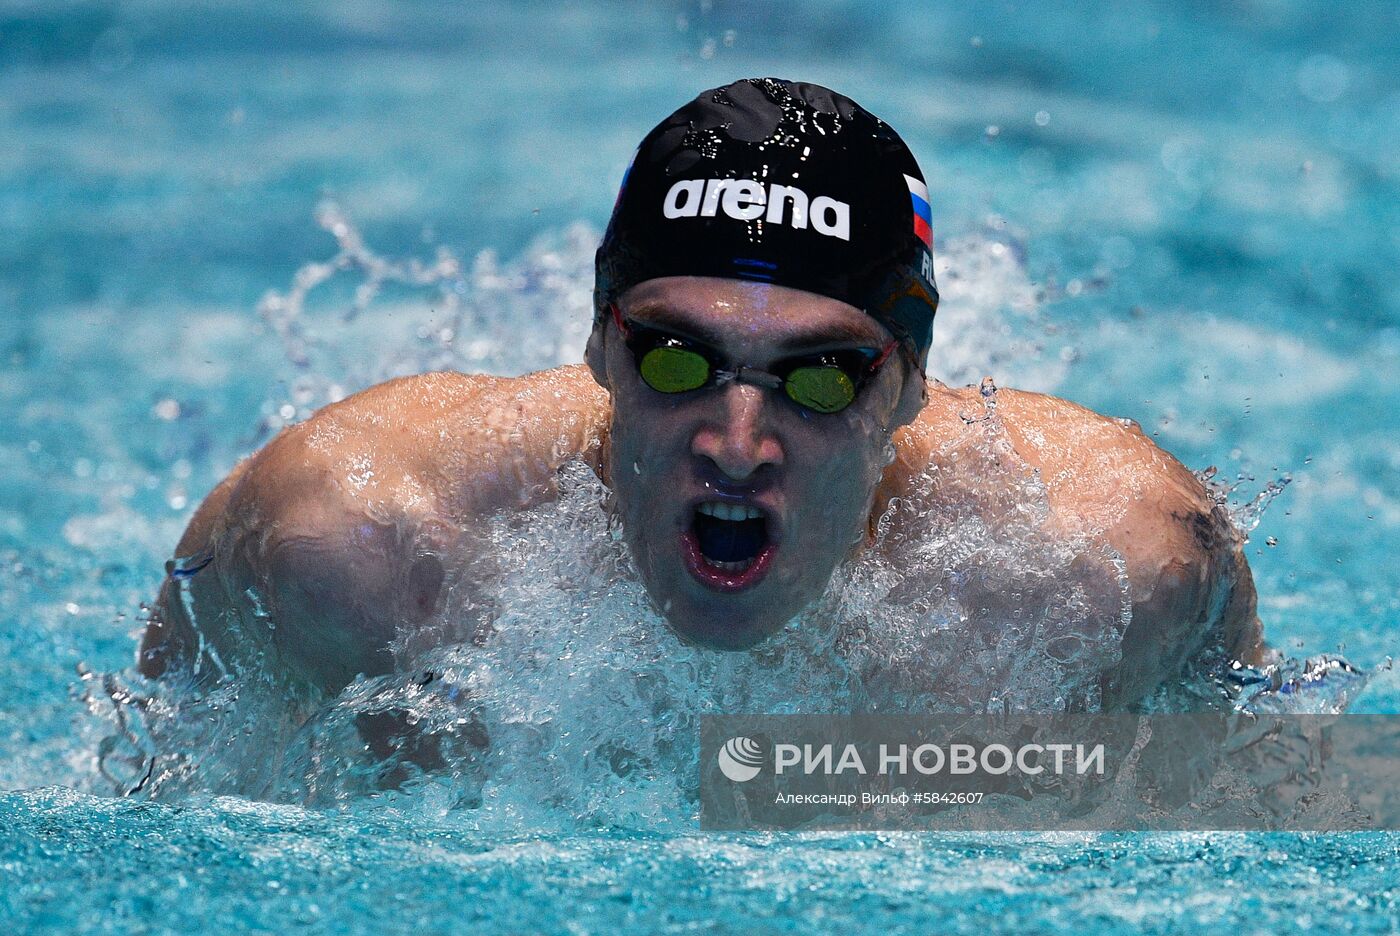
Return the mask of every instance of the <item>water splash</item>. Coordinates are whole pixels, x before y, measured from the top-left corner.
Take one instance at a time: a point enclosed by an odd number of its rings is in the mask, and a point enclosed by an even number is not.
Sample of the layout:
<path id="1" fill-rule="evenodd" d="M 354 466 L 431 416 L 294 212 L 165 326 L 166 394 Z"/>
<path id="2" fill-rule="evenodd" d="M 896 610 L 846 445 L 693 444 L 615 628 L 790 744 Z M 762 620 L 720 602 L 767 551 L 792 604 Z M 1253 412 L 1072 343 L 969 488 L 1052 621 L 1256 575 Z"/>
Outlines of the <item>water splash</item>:
<path id="1" fill-rule="evenodd" d="M 958 471 L 926 470 L 912 497 L 894 501 L 878 523 L 875 542 L 837 572 L 823 597 L 778 635 L 751 653 L 717 653 L 683 645 L 651 605 L 603 503 L 608 493 L 585 465 L 571 464 L 560 474 L 558 501 L 492 524 L 486 531 L 499 572 L 485 591 L 454 592 L 438 623 L 443 640 L 401 640 L 393 674 L 357 681 L 333 699 L 321 699 L 253 665 L 231 672 L 212 686 L 174 679 L 152 684 L 129 674 L 84 675 L 83 698 L 109 729 L 87 784 L 93 791 L 167 800 L 217 792 L 324 807 L 388 801 L 419 811 L 463 811 L 481 828 L 661 827 L 693 821 L 696 721 L 705 712 L 1093 711 L 1099 704 L 1098 673 L 1115 663 L 1131 609 L 1123 560 L 1085 532 L 1075 540 L 1045 532 L 1051 509 L 1042 479 L 1019 465 L 997 411 L 995 381 L 981 384 L 982 409 L 957 437 L 944 440 L 935 464 L 957 465 Z M 582 226 L 540 241 L 509 265 L 484 251 L 468 271 L 446 250 L 427 261 L 390 261 L 373 252 L 342 212 L 327 203 L 318 220 L 338 241 L 335 257 L 302 267 L 285 293 L 268 294 L 259 311 L 281 340 L 293 373 L 290 419 L 393 373 L 448 369 L 517 373 L 579 359 L 590 324 L 593 232 Z M 942 373 L 954 380 L 991 372 L 1041 372 L 1044 387 L 1067 359 L 1034 342 L 1000 340 L 1010 316 L 1035 322 L 1038 304 L 1016 252 L 1001 241 L 971 237 L 950 241 L 940 262 L 946 302 L 938 323 Z M 1199 680 L 1158 701 L 1165 708 L 1190 704 L 1295 711 L 1343 707 L 1364 681 L 1342 661 L 1279 661 L 1274 669 L 1245 670 L 1203 653 Z M 418 318 L 413 339 L 355 368 L 343 337 L 349 327 L 387 313 Z M 312 294 L 336 281 L 353 283 L 353 299 L 336 316 L 313 308 Z M 1234 512 L 1237 525 L 1251 529 L 1287 478 Z M 384 305 L 388 284 L 425 292 L 428 304 Z M 1232 493 L 1204 474 L 1218 500 Z"/>
<path id="2" fill-rule="evenodd" d="M 1025 245 L 1000 233 L 952 237 L 940 245 L 936 269 L 940 298 L 928 373 L 953 386 L 977 383 L 985 374 L 998 373 L 1009 383 L 1050 393 L 1061 382 L 1073 355 L 1055 326 L 1044 318 L 1041 295 L 1031 281 L 1025 263 Z"/>
<path id="3" fill-rule="evenodd" d="M 1096 709 L 1099 704 L 1099 674 L 1119 662 L 1121 640 L 1132 607 L 1124 561 L 1091 530 L 1072 536 L 1050 530 L 1052 509 L 1043 479 L 1018 459 L 996 409 L 996 385 L 989 377 L 981 384 L 982 415 L 964 417 L 966 432 L 945 439 L 913 489 L 917 494 L 894 502 L 880 526 L 887 541 L 839 573 L 844 650 L 881 690 L 868 694 L 869 711 L 1067 711 Z"/>
<path id="4" fill-rule="evenodd" d="M 699 716 L 706 713 L 1091 711 L 1097 707 L 1097 673 L 1114 661 L 1129 605 L 1122 561 L 1085 541 L 1070 543 L 1042 532 L 1047 508 L 1039 479 L 995 467 L 1006 443 L 997 429 L 979 424 L 960 457 L 982 459 L 988 491 L 1006 492 L 1001 512 L 962 511 L 937 494 L 938 477 L 928 478 L 933 495 L 891 507 L 875 545 L 840 570 L 821 600 L 764 645 L 748 653 L 715 652 L 682 644 L 651 604 L 603 502 L 607 492 L 588 467 L 574 462 L 561 471 L 559 501 L 492 523 L 486 535 L 502 559 L 502 572 L 488 592 L 445 608 L 443 626 L 469 632 L 489 608 L 490 636 L 443 646 L 400 645 L 395 673 L 356 682 L 330 701 L 296 696 L 269 674 L 251 668 L 202 691 L 191 682 L 150 683 L 111 675 L 90 677 L 92 707 L 113 725 L 92 788 L 142 798 L 179 801 L 192 794 L 225 793 L 327 809 L 374 802 L 434 815 L 450 810 L 475 829 L 681 828 L 694 821 Z M 1257 711 L 1340 710 L 1363 682 L 1343 661 L 1285 661 L 1270 670 L 1228 670 L 1202 689 L 1197 701 L 1220 706 L 1220 698 Z M 1044 615 L 1022 616 L 1023 604 L 1047 607 Z"/>
<path id="5" fill-rule="evenodd" d="M 1254 480 L 1252 476 L 1241 474 L 1232 482 L 1225 482 L 1218 478 L 1218 469 L 1212 466 L 1193 473 L 1216 505 L 1225 509 L 1242 541 L 1248 543 L 1252 532 L 1258 527 L 1265 513 L 1275 499 L 1281 495 L 1293 480 L 1291 473 L 1284 473 L 1267 481 L 1264 487 L 1247 500 L 1236 497 L 1237 493 L 1247 489 L 1247 485 Z"/>
<path id="6" fill-rule="evenodd" d="M 284 687 L 266 674 L 248 671 L 223 680 L 211 691 L 196 691 L 193 683 L 125 684 L 106 678 L 93 703 L 109 701 L 116 726 L 103 775 L 127 795 L 171 799 L 197 792 L 224 792 L 323 807 L 383 797 L 421 809 L 470 809 L 473 823 L 491 827 L 662 826 L 693 821 L 699 715 L 720 712 L 1041 711 L 1094 708 L 1098 671 L 1113 659 L 1125 620 L 1126 580 L 1117 558 L 1043 532 L 1044 492 L 1032 474 L 1016 479 L 994 466 L 1008 443 L 994 422 L 971 433 L 960 457 L 982 459 L 986 489 L 1004 497 L 1002 514 L 950 509 L 935 495 L 898 504 L 882 525 L 885 537 L 843 568 L 820 601 L 760 648 L 743 654 L 685 646 L 652 606 L 604 503 L 607 492 L 586 465 L 571 462 L 561 473 L 559 500 L 493 523 L 485 534 L 503 570 L 484 595 L 460 596 L 443 611 L 443 629 L 480 633 L 476 617 L 489 612 L 489 637 L 427 648 L 403 641 L 394 674 L 356 682 L 335 698 L 288 715 Z M 1040 619 L 1019 620 L 1021 602 L 1051 607 Z M 1039 569 L 1028 585 L 1023 569 Z"/>
<path id="7" fill-rule="evenodd" d="M 439 245 L 430 259 L 389 259 L 369 247 L 356 225 L 334 201 L 325 201 L 317 208 L 316 222 L 336 239 L 337 252 L 327 260 L 307 263 L 298 269 L 286 291 L 268 291 L 257 311 L 280 341 L 291 372 L 289 398 L 273 401 L 270 429 L 308 417 L 315 409 L 380 381 L 407 374 L 451 370 L 498 374 L 517 374 L 580 361 L 592 318 L 592 270 L 598 232 L 581 223 L 535 241 L 520 259 L 503 265 L 494 250 L 482 250 L 468 267 L 449 249 Z M 386 331 L 388 319 L 413 321 L 412 341 L 394 345 L 364 361 L 354 354 L 356 343 L 346 339 L 351 325 L 372 314 Z M 381 298 L 390 285 L 417 297 L 388 304 Z M 351 290 L 350 302 L 338 304 L 334 287 Z M 312 302 L 318 292 L 326 292 L 325 303 Z"/>

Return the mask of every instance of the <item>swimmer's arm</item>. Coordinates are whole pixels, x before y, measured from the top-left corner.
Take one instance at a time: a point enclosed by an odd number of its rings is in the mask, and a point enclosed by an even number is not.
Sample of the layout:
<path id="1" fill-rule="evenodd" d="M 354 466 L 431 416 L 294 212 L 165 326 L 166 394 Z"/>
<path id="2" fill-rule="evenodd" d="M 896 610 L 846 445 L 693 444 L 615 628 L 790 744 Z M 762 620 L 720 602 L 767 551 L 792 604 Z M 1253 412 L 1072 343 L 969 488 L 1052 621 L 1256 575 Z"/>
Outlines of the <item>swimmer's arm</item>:
<path id="1" fill-rule="evenodd" d="M 447 545 L 424 537 L 437 529 L 424 522 L 425 506 L 392 485 L 355 487 L 354 465 L 370 460 L 375 467 L 364 475 L 392 475 L 403 466 L 389 444 L 374 452 L 374 441 L 353 433 L 340 435 L 344 446 L 329 446 L 312 442 L 335 415 L 322 414 L 281 434 L 264 449 L 248 459 L 204 501 L 181 541 L 171 575 L 167 575 L 140 651 L 141 672 L 159 677 L 174 663 L 193 666 L 201 676 L 211 677 L 252 664 L 287 672 L 327 692 L 335 693 L 358 674 L 376 675 L 392 668 L 390 647 L 398 624 L 420 621 L 435 609 L 444 573 L 433 547 Z"/>
<path id="2" fill-rule="evenodd" d="M 1145 436 L 1134 422 L 1109 419 L 1070 402 L 1041 394 L 999 388 L 996 411 L 1017 459 L 1043 479 L 1052 511 L 1050 521 L 1068 534 L 1101 536 L 1125 559 L 1133 617 L 1123 640 L 1123 662 L 1105 677 L 1105 704 L 1115 707 L 1130 705 L 1178 674 L 1187 660 L 1210 639 L 1219 641 L 1227 654 L 1250 664 L 1258 660 L 1264 649 L 1250 570 L 1229 518 L 1188 469 Z M 884 496 L 905 495 L 941 447 L 956 443 L 960 434 L 985 431 L 977 421 L 988 414 L 977 388 L 954 389 L 931 383 L 929 402 L 915 423 L 895 439 L 898 457 L 884 484 Z"/>
<path id="3" fill-rule="evenodd" d="M 226 511 L 231 495 L 251 463 L 251 459 L 243 459 L 199 506 L 176 547 L 175 556 L 166 566 L 166 574 L 153 607 L 137 653 L 137 671 L 149 678 L 159 678 L 173 665 L 184 663 L 197 664 L 202 669 L 218 667 L 218 649 L 201 646 L 201 633 L 194 625 L 194 619 L 202 619 L 196 608 L 218 607 L 217 572 L 213 567 L 216 527 Z"/>
<path id="4" fill-rule="evenodd" d="M 390 586 L 391 570 L 400 564 L 393 522 L 373 524 L 341 496 L 326 469 L 304 458 L 288 466 L 289 444 L 275 445 L 249 459 L 200 506 L 178 548 L 178 556 L 164 582 L 140 650 L 139 665 L 144 675 L 160 676 L 173 664 L 191 665 L 201 677 L 211 678 L 258 660 L 288 669 L 326 691 L 336 691 L 359 672 L 374 673 L 388 670 L 391 612 L 398 604 Z"/>
<path id="5" fill-rule="evenodd" d="M 1113 419 L 1052 396 L 1014 391 L 998 391 L 999 411 L 1018 455 L 1046 481 L 1055 521 L 1071 532 L 1099 531 L 1125 560 L 1133 616 L 1122 642 L 1122 662 L 1104 678 L 1105 706 L 1126 707 L 1152 693 L 1162 683 L 1178 676 L 1189 659 L 1209 642 L 1217 642 L 1228 656 L 1252 664 L 1264 650 L 1253 582 L 1241 540 L 1224 509 L 1217 504 L 1192 472 L 1148 438 L 1135 421 Z"/>
<path id="6" fill-rule="evenodd" d="M 212 672 L 256 655 L 273 654 L 265 663 L 297 674 L 327 692 L 336 692 L 358 674 L 376 675 L 392 668 L 391 646 L 401 627 L 416 628 L 440 611 L 446 573 L 442 559 L 450 556 L 454 576 L 470 570 L 461 586 L 469 589 L 481 574 L 470 533 L 490 512 L 527 506 L 552 492 L 553 473 L 561 459 L 575 454 L 596 459 L 602 397 L 583 367 L 572 367 L 508 380 L 435 373 L 385 383 L 327 408 L 287 431 L 242 465 L 202 505 L 181 542 L 179 555 L 213 560 L 186 577 L 168 576 L 141 648 L 141 672 L 156 677 L 177 659 Z"/>

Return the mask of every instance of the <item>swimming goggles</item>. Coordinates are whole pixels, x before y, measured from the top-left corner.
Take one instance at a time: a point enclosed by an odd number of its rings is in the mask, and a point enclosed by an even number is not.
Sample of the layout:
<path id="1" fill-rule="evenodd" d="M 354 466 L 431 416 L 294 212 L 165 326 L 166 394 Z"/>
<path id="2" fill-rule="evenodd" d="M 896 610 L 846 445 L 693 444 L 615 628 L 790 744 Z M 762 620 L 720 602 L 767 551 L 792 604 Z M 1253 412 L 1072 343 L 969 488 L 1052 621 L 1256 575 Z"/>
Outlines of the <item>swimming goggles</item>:
<path id="1" fill-rule="evenodd" d="M 609 304 L 615 322 L 636 362 L 641 379 L 654 391 L 670 394 L 682 393 L 731 382 L 749 383 L 771 389 L 782 388 L 790 400 L 804 408 L 822 414 L 837 413 L 852 404 L 863 385 L 879 370 L 899 343 L 895 338 L 881 349 L 865 348 L 844 349 L 800 355 L 776 361 L 766 370 L 745 366 L 727 367 L 718 351 L 706 344 L 625 319 L 615 304 Z"/>

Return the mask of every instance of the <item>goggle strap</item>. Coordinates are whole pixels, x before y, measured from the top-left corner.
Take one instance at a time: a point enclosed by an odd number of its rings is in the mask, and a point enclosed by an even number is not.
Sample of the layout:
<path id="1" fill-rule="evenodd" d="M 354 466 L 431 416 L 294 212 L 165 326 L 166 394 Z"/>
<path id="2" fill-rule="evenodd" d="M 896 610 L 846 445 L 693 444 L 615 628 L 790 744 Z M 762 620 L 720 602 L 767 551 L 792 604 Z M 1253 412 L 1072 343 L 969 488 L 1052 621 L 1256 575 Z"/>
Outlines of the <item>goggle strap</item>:
<path id="1" fill-rule="evenodd" d="M 881 367 L 899 344 L 899 339 L 895 338 L 885 346 L 877 358 L 867 366 L 867 373 L 873 373 Z"/>

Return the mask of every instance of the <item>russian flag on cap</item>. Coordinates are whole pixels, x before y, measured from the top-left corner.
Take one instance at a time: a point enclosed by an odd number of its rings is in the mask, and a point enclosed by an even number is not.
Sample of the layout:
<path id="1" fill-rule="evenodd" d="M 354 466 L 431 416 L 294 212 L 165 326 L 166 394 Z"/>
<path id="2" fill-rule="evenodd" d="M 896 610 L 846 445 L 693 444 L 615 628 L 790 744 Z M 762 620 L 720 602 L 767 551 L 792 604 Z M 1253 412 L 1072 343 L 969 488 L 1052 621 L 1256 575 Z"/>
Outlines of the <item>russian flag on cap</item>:
<path id="1" fill-rule="evenodd" d="M 904 175 L 911 197 L 913 212 L 913 226 L 915 235 L 932 251 L 933 247 L 933 241 L 931 227 L 931 212 L 927 187 L 924 182 L 906 174 Z"/>

